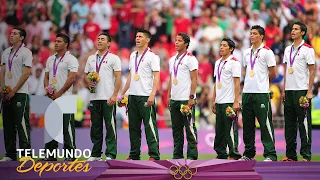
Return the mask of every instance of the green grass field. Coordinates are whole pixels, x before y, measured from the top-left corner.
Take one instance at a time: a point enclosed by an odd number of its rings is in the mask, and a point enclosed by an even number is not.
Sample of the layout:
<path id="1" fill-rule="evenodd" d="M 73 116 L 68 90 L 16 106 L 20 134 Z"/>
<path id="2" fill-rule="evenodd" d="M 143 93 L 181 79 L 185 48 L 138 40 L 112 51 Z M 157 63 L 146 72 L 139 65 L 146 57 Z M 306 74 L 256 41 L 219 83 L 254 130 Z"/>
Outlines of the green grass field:
<path id="1" fill-rule="evenodd" d="M 199 160 L 202 160 L 215 159 L 216 155 L 210 154 L 199 154 Z M 124 160 L 129 156 L 126 154 L 119 154 L 116 159 L 119 160 Z M 320 155 L 318 154 L 312 156 L 312 161 L 315 162 L 320 162 Z M 161 160 L 171 159 L 172 157 L 172 155 L 170 154 L 164 154 L 166 155 L 161 155 Z M 148 160 L 149 158 L 150 157 L 146 154 L 142 154 L 141 159 L 142 160 Z M 261 155 L 257 155 L 256 158 L 257 161 L 263 161 L 264 159 L 265 158 Z M 278 155 L 278 161 L 281 161 L 285 156 L 286 155 Z M 299 161 L 303 160 L 301 159 L 303 158 L 299 156 Z M 86 160 L 85 158 L 81 158 L 78 160 Z M 4 156 L 0 156 L 1 159 Z M 105 156 L 103 156 L 103 159 L 105 159 Z M 62 160 L 64 159 L 60 159 L 58 160 Z"/>

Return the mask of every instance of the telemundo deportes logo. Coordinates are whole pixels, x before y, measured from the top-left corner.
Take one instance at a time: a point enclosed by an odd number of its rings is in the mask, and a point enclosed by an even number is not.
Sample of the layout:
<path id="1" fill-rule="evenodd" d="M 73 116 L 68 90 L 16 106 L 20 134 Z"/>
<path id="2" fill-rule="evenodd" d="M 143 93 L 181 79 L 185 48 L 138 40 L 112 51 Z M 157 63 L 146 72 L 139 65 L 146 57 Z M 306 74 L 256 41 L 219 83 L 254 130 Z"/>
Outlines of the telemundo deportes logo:
<path id="1" fill-rule="evenodd" d="M 45 149 L 40 149 L 37 151 L 34 149 L 17 149 L 19 158 L 20 158 L 21 165 L 17 167 L 17 171 L 22 173 L 32 171 L 39 172 L 40 177 L 43 171 L 51 171 L 58 172 L 61 168 L 63 172 L 70 172 L 74 171 L 79 172 L 88 172 L 90 169 L 89 164 L 84 161 L 77 160 L 80 158 L 89 158 L 91 155 L 91 150 L 87 149 L 83 150 L 77 149 L 55 149 L 51 150 Z M 42 96 L 30 96 L 31 107 L 31 113 L 45 114 L 45 124 L 44 143 L 48 143 L 54 140 L 62 144 L 64 143 L 63 132 L 63 114 L 75 114 L 77 105 L 77 97 L 74 95 L 64 95 L 54 101 L 46 97 Z M 60 163 L 49 163 L 47 162 L 43 164 L 39 161 L 35 162 L 33 158 L 38 158 L 43 159 L 48 157 L 52 157 L 57 159 L 67 157 L 75 160 L 67 163 L 66 162 Z M 27 162 L 32 162 L 31 166 L 25 166 Z M 70 131 L 71 140 L 72 142 L 72 134 Z M 71 131 L 70 126 L 67 130 Z"/>

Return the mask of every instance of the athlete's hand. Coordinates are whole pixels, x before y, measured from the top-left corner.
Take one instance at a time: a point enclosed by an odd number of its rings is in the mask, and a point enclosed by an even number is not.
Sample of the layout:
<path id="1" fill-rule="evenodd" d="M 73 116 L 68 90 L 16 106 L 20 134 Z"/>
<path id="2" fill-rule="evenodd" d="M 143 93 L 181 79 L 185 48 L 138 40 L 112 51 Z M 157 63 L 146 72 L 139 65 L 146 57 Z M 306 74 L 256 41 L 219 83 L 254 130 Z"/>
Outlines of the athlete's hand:
<path id="1" fill-rule="evenodd" d="M 214 114 L 216 114 L 216 106 L 215 102 L 210 103 L 212 104 L 211 109 Z"/>

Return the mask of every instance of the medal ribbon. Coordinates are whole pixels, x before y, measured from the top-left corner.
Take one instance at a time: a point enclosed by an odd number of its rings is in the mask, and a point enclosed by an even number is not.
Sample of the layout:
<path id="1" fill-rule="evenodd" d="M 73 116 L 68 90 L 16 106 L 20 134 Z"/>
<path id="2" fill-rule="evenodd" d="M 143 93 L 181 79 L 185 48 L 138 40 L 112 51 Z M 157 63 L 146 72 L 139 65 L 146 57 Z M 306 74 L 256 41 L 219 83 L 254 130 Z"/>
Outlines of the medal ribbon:
<path id="1" fill-rule="evenodd" d="M 58 63 L 56 65 L 57 55 L 55 58 L 53 66 L 53 77 L 56 77 L 56 73 L 57 73 L 58 66 L 66 54 L 66 52 L 60 59 Z"/>
<path id="2" fill-rule="evenodd" d="M 99 73 L 102 63 L 109 52 L 108 50 L 103 56 L 101 60 L 100 58 L 100 62 L 98 65 L 98 55 L 97 53 L 96 60 L 96 72 L 98 72 Z"/>
<path id="3" fill-rule="evenodd" d="M 222 70 L 225 65 L 227 61 L 225 60 L 220 70 L 220 66 L 223 61 L 221 60 L 218 66 L 218 75 L 217 73 L 218 77 L 218 82 L 220 82 L 222 71 Z"/>
<path id="4" fill-rule="evenodd" d="M 14 56 L 11 56 L 13 48 L 11 50 L 10 54 L 8 58 L 8 63 L 9 71 L 11 71 L 13 62 L 13 60 L 15 56 L 19 50 L 22 46 L 24 44 L 21 44 L 18 49 L 17 49 L 13 55 Z"/>
<path id="5" fill-rule="evenodd" d="M 141 61 L 148 50 L 150 48 L 146 48 L 143 53 L 141 57 L 140 58 L 139 62 L 137 62 L 138 55 L 138 51 L 136 52 L 135 63 L 135 74 L 137 74 L 139 66 L 140 66 Z"/>
<path id="6" fill-rule="evenodd" d="M 252 60 L 253 51 L 251 48 L 250 60 L 251 70 L 255 69 L 254 68 L 254 64 L 255 65 L 258 54 L 261 49 L 262 48 L 258 49 L 258 50 L 253 61 Z"/>
<path id="7" fill-rule="evenodd" d="M 295 53 L 294 57 L 292 59 L 291 56 L 292 58 L 292 53 L 294 48 L 293 44 L 290 51 L 290 66 L 291 68 L 295 60 L 295 58 L 299 51 L 302 46 L 303 45 L 300 45 Z"/>
<path id="8" fill-rule="evenodd" d="M 177 76 L 178 68 L 182 60 L 185 56 L 187 53 L 187 51 L 185 51 L 183 55 L 181 57 L 177 65 L 176 64 L 177 58 L 178 60 L 178 54 L 176 57 L 174 64 L 174 75 L 175 79 Z"/>

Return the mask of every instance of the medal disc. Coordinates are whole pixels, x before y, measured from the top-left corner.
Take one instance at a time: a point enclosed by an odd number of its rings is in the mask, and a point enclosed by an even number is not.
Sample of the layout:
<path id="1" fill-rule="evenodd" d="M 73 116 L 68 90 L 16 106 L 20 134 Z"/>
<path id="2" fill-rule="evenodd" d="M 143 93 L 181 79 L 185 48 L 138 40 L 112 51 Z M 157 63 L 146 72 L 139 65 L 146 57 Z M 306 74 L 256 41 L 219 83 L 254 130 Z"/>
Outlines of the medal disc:
<path id="1" fill-rule="evenodd" d="M 290 67 L 288 70 L 288 71 L 291 75 L 294 71 L 293 67 Z"/>
<path id="2" fill-rule="evenodd" d="M 218 82 L 217 87 L 219 90 L 222 86 L 222 83 L 220 82 Z"/>
<path id="3" fill-rule="evenodd" d="M 173 83 L 174 85 L 178 84 L 178 79 L 176 78 L 174 78 Z"/>
<path id="4" fill-rule="evenodd" d="M 250 70 L 250 75 L 252 78 L 255 74 L 254 70 Z"/>
<path id="5" fill-rule="evenodd" d="M 51 81 L 53 83 L 51 84 L 56 84 L 57 82 L 57 81 L 56 77 L 53 77 Z"/>
<path id="6" fill-rule="evenodd" d="M 138 81 L 139 79 L 139 74 L 135 74 L 134 76 L 134 80 Z"/>
<path id="7" fill-rule="evenodd" d="M 12 72 L 10 70 L 7 74 L 7 76 L 10 80 L 12 77 Z"/>

